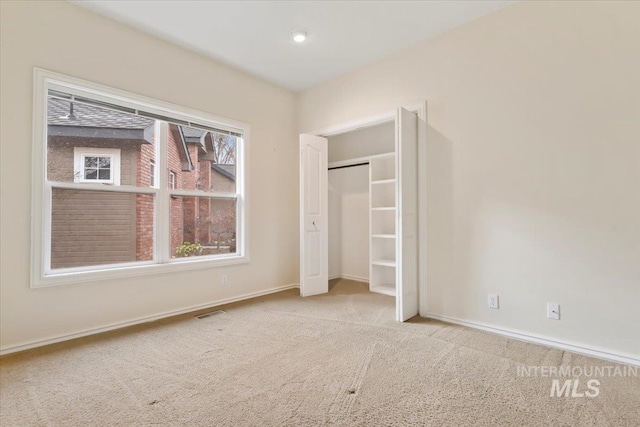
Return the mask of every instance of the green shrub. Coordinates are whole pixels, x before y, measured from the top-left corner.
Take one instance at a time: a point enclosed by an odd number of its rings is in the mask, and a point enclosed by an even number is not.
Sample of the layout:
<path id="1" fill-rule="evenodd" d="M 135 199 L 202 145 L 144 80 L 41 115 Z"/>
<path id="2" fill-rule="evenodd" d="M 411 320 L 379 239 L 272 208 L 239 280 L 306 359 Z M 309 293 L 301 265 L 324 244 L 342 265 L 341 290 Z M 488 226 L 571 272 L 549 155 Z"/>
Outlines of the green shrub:
<path id="1" fill-rule="evenodd" d="M 200 254 L 202 250 L 202 246 L 199 242 L 193 243 L 187 242 L 183 242 L 182 244 L 176 247 L 176 257 L 187 257 Z"/>

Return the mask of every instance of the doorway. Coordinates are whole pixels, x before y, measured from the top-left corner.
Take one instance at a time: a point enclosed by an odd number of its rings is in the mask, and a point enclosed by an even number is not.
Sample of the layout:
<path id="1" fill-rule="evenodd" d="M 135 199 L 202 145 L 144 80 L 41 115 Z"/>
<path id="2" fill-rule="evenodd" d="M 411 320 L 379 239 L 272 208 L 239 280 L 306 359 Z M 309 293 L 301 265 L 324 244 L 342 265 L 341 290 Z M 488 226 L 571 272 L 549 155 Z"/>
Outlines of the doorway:
<path id="1" fill-rule="evenodd" d="M 370 291 L 395 297 L 395 170 L 395 127 L 394 120 L 328 137 L 328 171 L 329 215 L 328 219 L 329 237 L 329 279 L 341 278 L 368 283 Z"/>
<path id="2" fill-rule="evenodd" d="M 308 296 L 328 292 L 328 278 L 340 277 L 369 282 L 369 290 L 394 297 L 396 305 L 396 320 L 404 321 L 418 314 L 421 305 L 419 291 L 422 275 L 420 270 L 421 258 L 419 200 L 423 162 L 421 158 L 426 154 L 426 122 L 422 119 L 426 114 L 426 102 L 411 111 L 401 107 L 393 113 L 315 133 L 300 135 L 301 153 L 300 171 L 301 211 L 301 296 Z"/>

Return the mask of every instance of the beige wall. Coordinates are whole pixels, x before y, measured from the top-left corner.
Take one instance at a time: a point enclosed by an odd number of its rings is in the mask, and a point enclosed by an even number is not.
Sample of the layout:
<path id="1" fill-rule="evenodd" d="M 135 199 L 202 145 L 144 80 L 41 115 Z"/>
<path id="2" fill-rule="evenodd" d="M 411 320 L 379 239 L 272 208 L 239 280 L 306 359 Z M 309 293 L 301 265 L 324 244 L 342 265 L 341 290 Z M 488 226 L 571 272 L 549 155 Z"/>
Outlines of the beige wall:
<path id="1" fill-rule="evenodd" d="M 0 314 L 2 348 L 59 336 L 268 289 L 297 282 L 298 261 L 297 154 L 294 124 L 294 95 L 289 92 L 64 2 L 1 2 L 1 191 L 2 195 L 0 231 L 2 256 Z M 29 289 L 32 115 L 33 67 L 40 67 L 251 124 L 250 178 L 251 200 L 251 263 L 246 265 L 37 289 Z M 229 285 L 221 288 L 219 274 L 229 275 Z M 273 167 L 277 164 L 295 165 L 291 167 Z"/>
<path id="2" fill-rule="evenodd" d="M 433 313 L 614 352 L 640 358 L 640 104 L 640 2 L 521 2 L 304 92 L 298 98 L 299 130 L 310 131 L 384 112 L 399 105 L 425 99 L 429 101 L 428 272 L 428 310 Z M 552 321 L 545 318 L 545 302 L 561 303 L 562 321 Z M 488 292 L 500 293 L 501 310 L 487 309 Z"/>

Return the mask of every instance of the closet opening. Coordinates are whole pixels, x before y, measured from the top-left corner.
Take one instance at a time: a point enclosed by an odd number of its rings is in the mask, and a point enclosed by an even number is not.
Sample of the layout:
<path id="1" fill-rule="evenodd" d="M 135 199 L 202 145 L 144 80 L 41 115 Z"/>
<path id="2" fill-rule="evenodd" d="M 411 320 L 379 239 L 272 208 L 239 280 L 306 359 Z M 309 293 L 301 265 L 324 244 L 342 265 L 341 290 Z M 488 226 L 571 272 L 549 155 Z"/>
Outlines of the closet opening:
<path id="1" fill-rule="evenodd" d="M 396 320 L 405 321 L 426 308 L 424 291 L 419 295 L 419 288 L 426 290 L 426 269 L 424 261 L 426 238 L 426 215 L 419 216 L 419 210 L 425 213 L 426 101 L 406 108 L 400 107 L 389 113 L 309 133 L 300 134 L 300 294 L 304 297 L 328 293 L 330 279 L 341 278 L 367 282 L 370 291 L 395 297 Z"/>
<path id="2" fill-rule="evenodd" d="M 396 250 L 395 121 L 391 121 L 327 137 L 328 143 L 328 246 L 329 280 L 344 279 L 368 283 L 370 291 L 396 297 Z"/>

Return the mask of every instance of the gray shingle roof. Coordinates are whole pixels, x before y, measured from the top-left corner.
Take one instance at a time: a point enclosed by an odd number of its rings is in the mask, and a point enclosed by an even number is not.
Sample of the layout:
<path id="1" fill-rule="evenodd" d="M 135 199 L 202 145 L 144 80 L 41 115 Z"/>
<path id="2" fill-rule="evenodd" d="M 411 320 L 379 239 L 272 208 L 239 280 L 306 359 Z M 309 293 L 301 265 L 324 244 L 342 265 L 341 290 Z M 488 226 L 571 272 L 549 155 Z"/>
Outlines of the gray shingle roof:
<path id="1" fill-rule="evenodd" d="M 68 101 L 53 98 L 49 98 L 47 106 L 48 110 L 47 119 L 49 125 L 85 127 L 113 128 L 122 129 L 145 129 L 153 124 L 154 120 L 152 119 L 88 105 L 74 102 L 74 110 L 75 120 L 62 117 L 69 114 L 70 106 Z"/>
<path id="2" fill-rule="evenodd" d="M 206 132 L 206 131 L 195 128 L 185 126 L 181 126 L 183 132 L 185 137 L 194 137 L 199 138 L 203 136 Z"/>
<path id="3" fill-rule="evenodd" d="M 216 170 L 226 176 L 233 180 L 235 180 L 236 168 L 234 164 L 212 164 L 212 169 Z"/>

